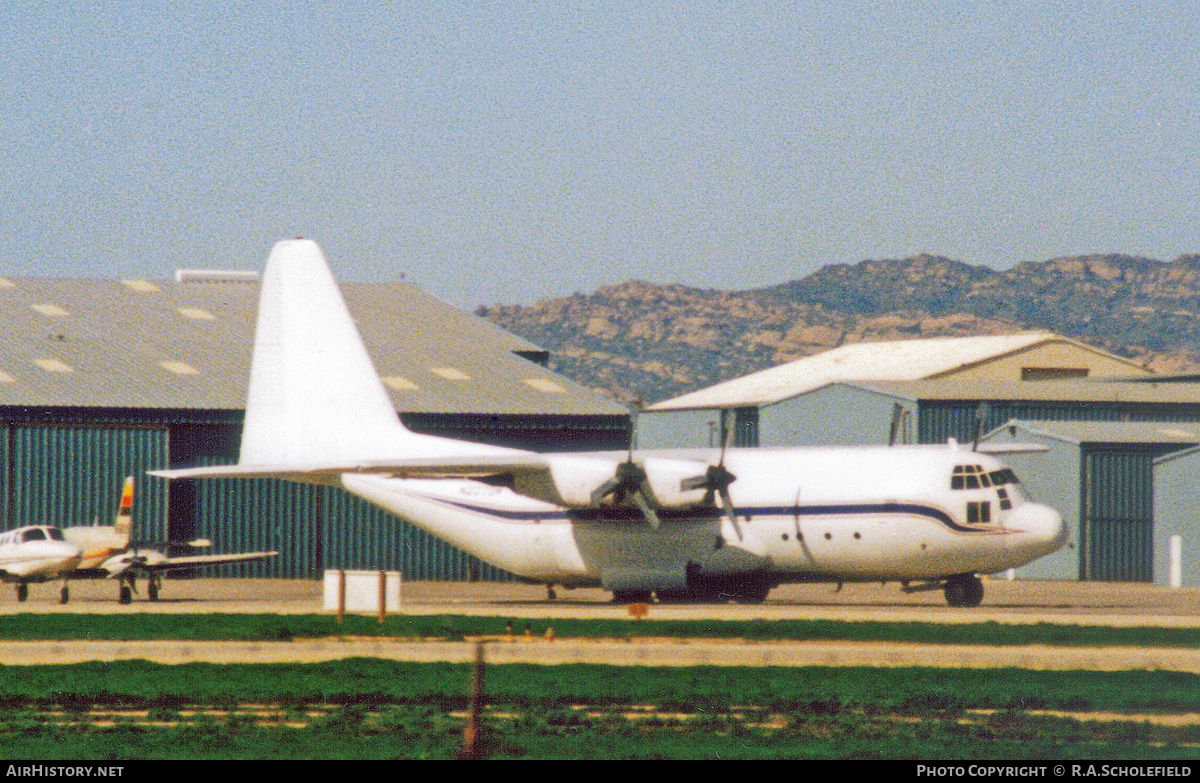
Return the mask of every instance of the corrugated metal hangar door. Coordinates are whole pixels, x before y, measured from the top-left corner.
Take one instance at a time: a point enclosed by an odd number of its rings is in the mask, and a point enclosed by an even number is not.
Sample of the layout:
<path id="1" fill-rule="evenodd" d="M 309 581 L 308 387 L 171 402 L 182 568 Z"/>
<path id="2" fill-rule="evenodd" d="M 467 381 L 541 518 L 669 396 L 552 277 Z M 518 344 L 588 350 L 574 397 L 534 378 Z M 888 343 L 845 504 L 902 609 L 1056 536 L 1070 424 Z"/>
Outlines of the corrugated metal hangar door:
<path id="1" fill-rule="evenodd" d="M 317 578 L 327 568 L 347 568 L 400 570 L 406 579 L 457 580 L 480 579 L 493 581 L 511 579 L 507 572 L 476 560 L 460 550 L 339 489 L 270 480 L 219 480 L 196 482 L 193 534 L 214 540 L 222 552 L 275 550 L 280 557 L 253 563 L 231 565 L 221 570 L 223 576 Z"/>
<path id="2" fill-rule="evenodd" d="M 124 478 L 130 475 L 137 477 L 133 523 L 135 536 L 140 539 L 164 540 L 166 531 L 161 528 L 165 515 L 166 482 L 147 477 L 144 471 L 166 465 L 168 437 L 166 428 L 59 426 L 9 424 L 0 428 L 3 492 L 3 516 L 5 530 L 35 523 L 68 526 L 113 523 Z"/>
<path id="3" fill-rule="evenodd" d="M 1084 453 L 1082 554 L 1081 579 L 1103 581 L 1153 581 L 1153 451 L 1136 452 L 1090 449 Z"/>

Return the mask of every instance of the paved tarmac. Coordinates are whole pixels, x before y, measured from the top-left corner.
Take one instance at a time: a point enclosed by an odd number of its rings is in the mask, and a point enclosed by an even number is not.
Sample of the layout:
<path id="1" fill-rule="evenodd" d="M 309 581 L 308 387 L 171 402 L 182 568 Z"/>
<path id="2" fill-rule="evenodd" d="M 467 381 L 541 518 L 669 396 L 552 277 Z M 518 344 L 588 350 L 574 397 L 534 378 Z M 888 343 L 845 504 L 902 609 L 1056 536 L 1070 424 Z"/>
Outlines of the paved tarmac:
<path id="1" fill-rule="evenodd" d="M 1139 583 L 1007 581 L 986 579 L 983 605 L 973 608 L 947 607 L 940 591 L 904 594 L 896 584 L 847 584 L 840 592 L 835 585 L 784 585 L 772 591 L 766 602 L 757 605 L 713 604 L 649 605 L 649 617 L 657 619 L 819 619 L 964 623 L 971 622 L 1092 624 L 1096 625 L 1200 627 L 1200 588 L 1174 589 Z M 314 580 L 174 579 L 163 582 L 159 600 L 151 603 L 142 590 L 128 606 L 117 603 L 117 584 L 110 580 L 72 582 L 70 603 L 58 604 L 59 583 L 31 585 L 29 601 L 18 603 L 14 589 L 0 587 L 0 615 L 22 612 L 57 613 L 255 613 L 302 614 L 323 612 L 323 582 Z M 611 593 L 598 589 L 557 590 L 557 600 L 550 601 L 543 586 L 509 583 L 405 582 L 401 588 L 401 612 L 413 614 L 451 614 L 509 616 L 516 618 L 572 617 L 579 618 L 628 618 L 628 607 L 611 603 Z"/>
<path id="2" fill-rule="evenodd" d="M 1200 673 L 1200 650 L 1121 648 L 1078 648 L 1031 645 L 1022 647 L 850 642 L 742 642 L 731 640 L 633 638 L 629 640 L 527 639 L 519 635 L 509 642 L 502 637 L 483 640 L 488 663 L 533 663 L 543 665 L 586 664 L 625 666 L 837 666 L 981 668 L 1112 671 L 1135 669 Z M 15 665 L 139 659 L 168 664 L 191 663 L 307 663 L 357 657 L 373 657 L 400 661 L 465 663 L 473 661 L 478 640 L 455 642 L 332 637 L 281 642 L 80 641 L 0 642 L 0 663 Z"/>
<path id="3" fill-rule="evenodd" d="M 1200 589 L 1175 590 L 1143 584 L 988 581 L 984 605 L 970 609 L 946 607 L 939 591 L 903 595 L 896 585 L 801 585 L 778 587 L 762 605 L 650 605 L 648 616 L 655 619 L 825 619 L 948 623 L 999 622 L 1171 627 L 1200 627 Z M 813 642 L 751 642 L 641 638 L 614 640 L 548 639 L 517 637 L 486 640 L 486 656 L 491 663 L 526 662 L 545 664 L 600 663 L 619 665 L 925 666 L 1111 670 L 1162 669 L 1200 673 L 1200 650 L 1157 648 L 1002 647 L 889 643 Z M 415 661 L 470 661 L 476 642 L 427 642 L 372 638 L 333 637 L 282 642 L 0 642 L 0 662 L 11 664 L 60 663 L 138 658 L 162 662 L 305 662 L 363 656 Z M 194 579 L 165 581 L 158 602 L 141 595 L 124 607 L 117 602 L 115 582 L 73 582 L 69 605 L 58 604 L 58 584 L 34 585 L 25 604 L 0 594 L 0 613 L 323 613 L 323 583 L 311 580 Z M 519 584 L 413 582 L 401 586 L 402 614 L 462 614 L 530 618 L 629 618 L 629 607 L 612 603 L 608 592 L 596 589 L 560 591 L 557 600 L 549 601 L 544 587 Z"/>

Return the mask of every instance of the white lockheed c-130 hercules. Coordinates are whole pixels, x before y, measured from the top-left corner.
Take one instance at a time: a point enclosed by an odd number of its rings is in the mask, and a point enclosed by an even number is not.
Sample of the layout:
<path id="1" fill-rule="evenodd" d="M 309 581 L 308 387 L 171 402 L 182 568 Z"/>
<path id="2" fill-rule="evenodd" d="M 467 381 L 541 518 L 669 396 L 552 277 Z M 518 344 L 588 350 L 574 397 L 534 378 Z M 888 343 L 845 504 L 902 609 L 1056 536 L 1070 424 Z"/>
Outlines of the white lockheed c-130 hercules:
<path id="1" fill-rule="evenodd" d="M 786 582 L 900 581 L 906 590 L 943 589 L 950 605 L 978 605 L 984 593 L 979 575 L 1015 568 L 1056 550 L 1066 541 L 1066 527 L 1055 509 L 1026 500 L 1014 474 L 996 456 L 954 444 L 931 446 L 713 449 L 544 454 L 415 433 L 403 426 L 375 370 L 318 245 L 298 238 L 274 245 L 263 278 L 241 450 L 238 465 L 153 471 L 168 478 L 267 477 L 339 486 L 479 558 L 549 587 L 603 586 L 618 600 L 764 600 L 773 587 Z"/>

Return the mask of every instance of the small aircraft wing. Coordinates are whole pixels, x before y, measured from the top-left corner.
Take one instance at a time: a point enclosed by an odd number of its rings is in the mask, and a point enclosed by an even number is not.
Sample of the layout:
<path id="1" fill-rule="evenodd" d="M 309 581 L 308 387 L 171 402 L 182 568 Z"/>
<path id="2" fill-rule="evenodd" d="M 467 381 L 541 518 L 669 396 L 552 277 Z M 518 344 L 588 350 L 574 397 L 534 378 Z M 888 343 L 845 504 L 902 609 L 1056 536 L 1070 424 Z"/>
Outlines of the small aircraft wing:
<path id="1" fill-rule="evenodd" d="M 209 555 L 170 557 L 155 549 L 140 549 L 120 552 L 109 558 L 94 568 L 76 570 L 71 574 L 71 578 L 120 578 L 131 572 L 138 574 L 158 573 L 231 563 L 252 561 L 277 556 L 278 551 Z"/>
<path id="2" fill-rule="evenodd" d="M 147 573 L 159 573 L 232 563 L 259 560 L 277 556 L 277 551 L 265 552 L 241 553 L 236 554 L 172 557 L 161 560 L 141 562 L 136 558 L 131 562 L 129 568 L 135 571 Z"/>

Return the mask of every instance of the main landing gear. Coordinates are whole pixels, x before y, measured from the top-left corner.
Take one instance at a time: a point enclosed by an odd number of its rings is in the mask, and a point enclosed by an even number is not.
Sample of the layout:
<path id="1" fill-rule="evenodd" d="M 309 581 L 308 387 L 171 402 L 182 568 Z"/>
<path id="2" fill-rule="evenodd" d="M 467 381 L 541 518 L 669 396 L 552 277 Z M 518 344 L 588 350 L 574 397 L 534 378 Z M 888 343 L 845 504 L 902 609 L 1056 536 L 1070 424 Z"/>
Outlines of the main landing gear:
<path id="1" fill-rule="evenodd" d="M 613 590 L 613 603 L 649 603 L 653 597 L 660 603 L 719 603 L 758 604 L 763 603 L 774 585 L 765 579 L 750 578 L 738 580 L 722 580 L 687 588 L 655 591 L 635 589 Z"/>
<path id="2" fill-rule="evenodd" d="M 28 598 L 29 592 L 28 583 L 19 583 L 16 588 L 16 594 L 18 602 L 25 602 Z M 69 590 L 65 581 L 60 591 L 60 604 L 67 604 L 69 600 Z"/>
<path id="3" fill-rule="evenodd" d="M 981 604 L 984 594 L 984 588 L 980 578 L 972 574 L 962 574 L 949 577 L 944 584 L 943 591 L 948 605 L 954 607 L 974 607 Z"/>
<path id="4" fill-rule="evenodd" d="M 132 577 L 125 577 L 120 580 L 119 603 L 124 604 L 130 604 L 132 601 L 132 595 L 136 590 L 136 578 Z M 150 601 L 158 601 L 159 593 L 161 586 L 161 577 L 157 575 L 152 575 L 147 578 L 147 595 Z"/>

